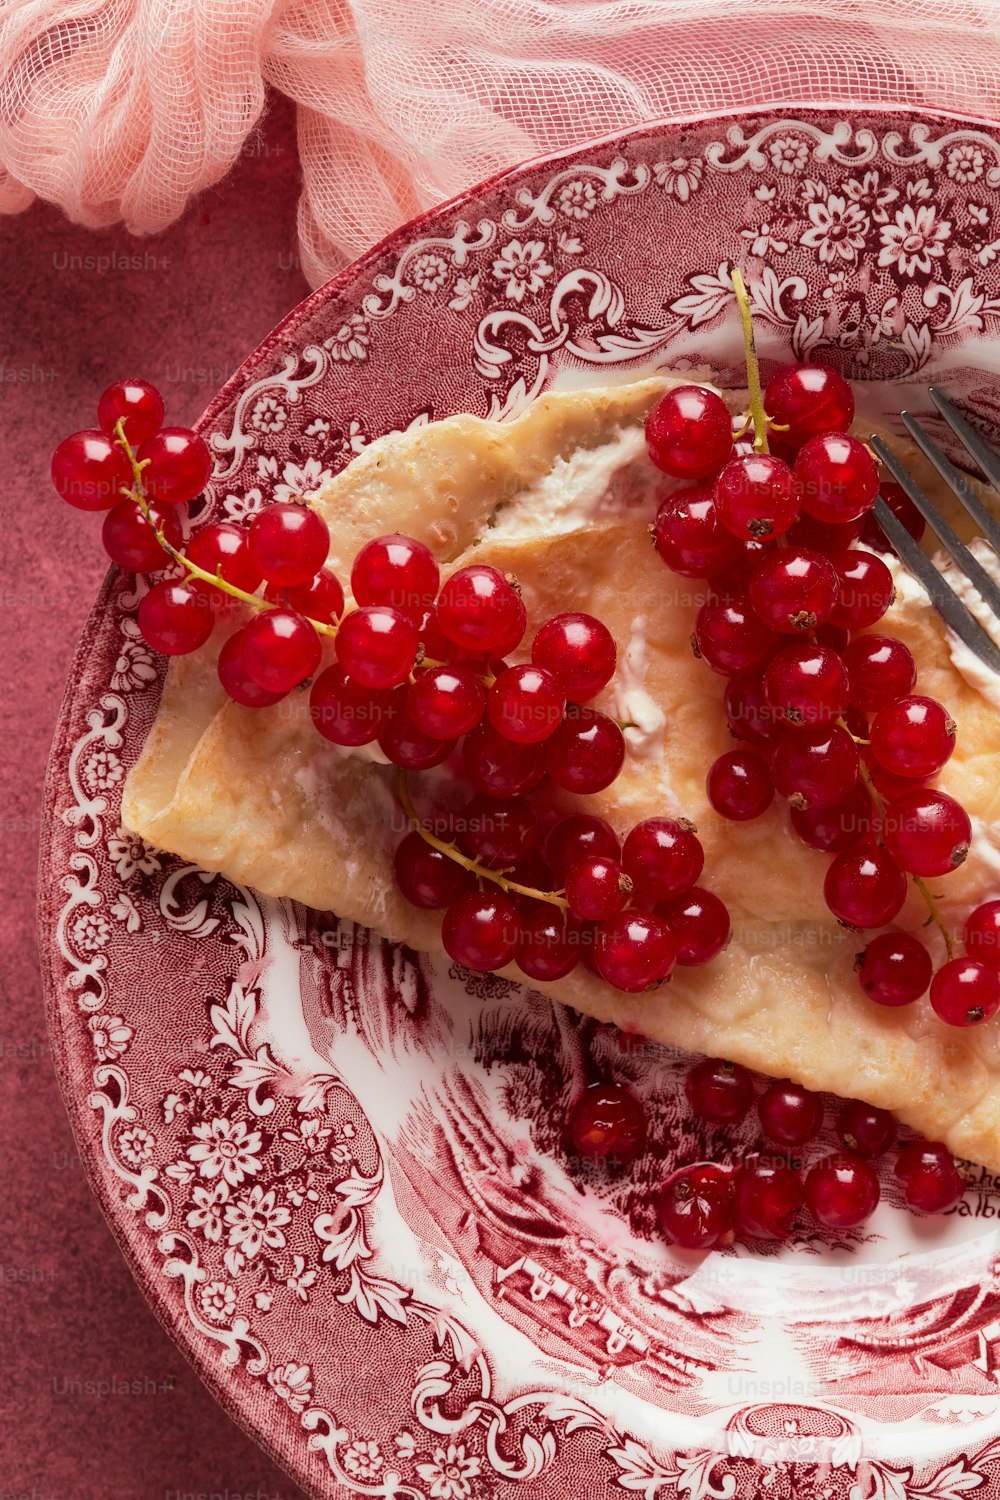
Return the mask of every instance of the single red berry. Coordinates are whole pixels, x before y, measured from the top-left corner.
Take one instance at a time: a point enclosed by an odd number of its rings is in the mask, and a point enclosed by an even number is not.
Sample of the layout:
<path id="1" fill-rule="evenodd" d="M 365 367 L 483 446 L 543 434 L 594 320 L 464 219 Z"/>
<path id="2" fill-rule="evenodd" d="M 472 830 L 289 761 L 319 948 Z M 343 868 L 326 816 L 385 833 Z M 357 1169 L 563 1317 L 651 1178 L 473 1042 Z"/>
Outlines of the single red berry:
<path id="1" fill-rule="evenodd" d="M 684 577 L 701 578 L 717 574 L 737 565 L 740 550 L 735 539 L 720 523 L 711 486 L 699 485 L 668 496 L 659 505 L 653 529 L 653 537 L 657 552 L 669 569 Z"/>
<path id="2" fill-rule="evenodd" d="M 336 654 L 345 671 L 356 681 L 366 686 L 377 688 L 390 688 L 405 682 L 413 668 L 419 642 L 416 626 L 406 615 L 388 606 L 375 605 L 362 607 L 347 614 L 338 628 L 335 644 Z"/>
<path id="3" fill-rule="evenodd" d="M 828 557 L 853 547 L 860 535 L 864 524 L 864 517 L 845 523 L 833 524 L 819 521 L 806 513 L 801 513 L 787 534 L 788 541 L 794 546 L 808 549 Z"/>
<path id="4" fill-rule="evenodd" d="M 571 864 L 566 874 L 565 885 L 566 896 L 571 912 L 581 919 L 599 921 L 613 916 L 624 909 L 632 889 L 632 883 L 619 862 L 596 855 L 586 855 Z"/>
<path id="5" fill-rule="evenodd" d="M 772 1083 L 758 1099 L 757 1107 L 762 1129 L 766 1137 L 774 1143 L 787 1147 L 801 1146 L 814 1137 L 822 1126 L 823 1106 L 821 1097 L 790 1081 Z"/>
<path id="6" fill-rule="evenodd" d="M 898 1156 L 894 1173 L 901 1182 L 907 1206 L 917 1211 L 927 1213 L 943 1213 L 954 1207 L 964 1197 L 965 1185 L 950 1151 L 941 1143 L 917 1140 L 904 1145 Z"/>
<path id="7" fill-rule="evenodd" d="M 946 963 L 933 976 L 930 986 L 930 1003 L 938 1017 L 949 1025 L 960 1027 L 976 1025 L 991 1019 L 1000 1007 L 1000 977 L 996 971 L 977 959 L 967 958 L 955 958 Z"/>
<path id="8" fill-rule="evenodd" d="M 545 765 L 552 782 L 564 790 L 580 794 L 593 794 L 606 788 L 616 779 L 624 763 L 625 743 L 622 731 L 614 720 L 596 710 L 569 704 L 561 723 L 545 742 Z"/>
<path id="9" fill-rule="evenodd" d="M 528 663 L 509 667 L 498 675 L 488 691 L 486 703 L 487 717 L 497 732 L 516 743 L 535 744 L 549 738 L 562 722 L 566 706 L 566 698 L 559 681 L 545 668 Z"/>
<path id="10" fill-rule="evenodd" d="M 739 1064 L 712 1058 L 703 1058 L 688 1071 L 685 1080 L 685 1094 L 693 1113 L 700 1119 L 711 1124 L 736 1125 L 745 1118 L 754 1100 L 753 1084 L 749 1072 Z"/>
<path id="11" fill-rule="evenodd" d="M 886 770 L 895 775 L 923 779 L 937 774 L 953 754 L 956 738 L 956 725 L 942 705 L 934 699 L 919 695 L 910 695 L 885 705 L 876 714 L 871 726 L 871 753 Z"/>
<path id="12" fill-rule="evenodd" d="M 838 576 L 839 596 L 830 617 L 833 623 L 855 630 L 866 629 L 880 620 L 893 602 L 895 591 L 892 575 L 883 561 L 871 552 L 851 549 L 835 553 L 830 558 Z"/>
<path id="13" fill-rule="evenodd" d="M 851 387 L 839 373 L 825 366 L 809 364 L 797 364 L 780 370 L 767 385 L 764 396 L 765 410 L 772 421 L 785 430 L 774 430 L 773 441 L 784 450 L 795 452 L 810 438 L 830 433 L 848 431 L 854 418 L 855 403 Z"/>
<path id="14" fill-rule="evenodd" d="M 75 432 L 63 440 L 55 450 L 51 463 L 51 477 L 56 490 L 67 503 L 83 511 L 109 510 L 123 500 L 125 492 L 132 488 L 132 471 L 125 451 L 101 430 Z"/>
<path id="15" fill-rule="evenodd" d="M 666 1179 L 657 1196 L 657 1212 L 663 1233 L 668 1242 L 688 1250 L 708 1250 L 732 1240 L 732 1214 L 734 1198 L 734 1175 L 731 1170 L 712 1162 L 703 1162 L 681 1168 Z"/>
<path id="16" fill-rule="evenodd" d="M 545 748 L 529 745 L 518 745 L 498 734 L 491 724 L 484 720 L 464 738 L 462 750 L 463 765 L 466 775 L 474 790 L 495 797 L 509 797 L 529 791 L 538 786 L 545 774 Z"/>
<path id="17" fill-rule="evenodd" d="M 804 1203 L 804 1187 L 798 1172 L 783 1162 L 765 1157 L 755 1156 L 741 1162 L 736 1174 L 734 1206 L 734 1224 L 737 1233 L 742 1240 L 786 1240 L 791 1232 L 794 1219 Z"/>
<path id="18" fill-rule="evenodd" d="M 585 857 L 600 857 L 618 862 L 621 854 L 620 842 L 610 825 L 602 818 L 588 814 L 571 814 L 557 820 L 546 832 L 543 847 L 544 856 L 556 880 L 563 884 L 571 864 Z"/>
<path id="19" fill-rule="evenodd" d="M 837 574 L 831 562 L 819 554 L 806 549 L 789 546 L 778 550 L 760 564 L 750 580 L 750 600 L 759 619 L 771 631 L 794 635 L 811 630 L 831 617 L 838 595 Z"/>
<path id="20" fill-rule="evenodd" d="M 879 493 L 879 477 L 875 462 L 863 444 L 855 438 L 841 433 L 826 433 L 809 439 L 798 452 L 794 467 L 802 509 L 820 521 L 836 524 L 849 522 L 869 511 Z"/>
<path id="21" fill-rule="evenodd" d="M 914 539 L 918 541 L 923 537 L 926 527 L 925 518 L 898 483 L 891 481 L 883 481 L 880 486 L 880 497 Z M 886 536 L 873 513 L 869 512 L 865 517 L 861 537 L 864 545 L 880 551 L 895 554 L 895 548 Z"/>
<path id="22" fill-rule="evenodd" d="M 688 889 L 698 881 L 704 866 L 704 850 L 693 828 L 682 821 L 666 818 L 650 818 L 635 824 L 626 837 L 622 852 L 622 864 L 634 883 L 637 898 L 652 901 L 661 901 Z"/>
<path id="23" fill-rule="evenodd" d="M 334 573 L 324 568 L 306 583 L 291 586 L 269 583 L 265 591 L 265 596 L 269 601 L 283 606 L 319 623 L 330 624 L 340 619 L 344 609 L 344 594 L 339 580 Z"/>
<path id="24" fill-rule="evenodd" d="M 736 594 L 708 599 L 699 609 L 692 638 L 692 647 L 711 669 L 725 676 L 732 676 L 761 666 L 777 648 L 778 638 L 759 618 L 746 595 Z"/>
<path id="25" fill-rule="evenodd" d="M 902 868 L 915 875 L 926 877 L 938 877 L 950 873 L 967 859 L 972 836 L 972 825 L 966 810 L 948 794 L 933 789 L 917 787 L 894 800 L 886 808 L 884 824 L 886 845 Z"/>
<path id="26" fill-rule="evenodd" d="M 768 664 L 763 679 L 765 698 L 782 724 L 791 727 L 824 724 L 842 717 L 847 706 L 849 687 L 847 670 L 840 656 L 828 647 L 810 642 L 797 642 L 780 650 Z"/>
<path id="27" fill-rule="evenodd" d="M 850 734 L 838 724 L 820 724 L 791 730 L 784 733 L 775 748 L 772 761 L 772 776 L 776 791 L 791 800 L 793 809 L 809 810 L 833 808 L 849 797 L 857 781 L 860 760 L 856 746 Z"/>
<path id="28" fill-rule="evenodd" d="M 424 543 L 401 534 L 387 534 L 374 539 L 361 548 L 354 560 L 351 573 L 351 591 L 358 605 L 389 605 L 406 615 L 419 625 L 427 611 L 433 607 L 439 584 L 439 569 L 431 551 Z"/>
<path id="29" fill-rule="evenodd" d="M 315 678 L 310 694 L 310 712 L 314 726 L 327 739 L 342 746 L 356 747 L 373 742 L 399 707 L 406 689 L 372 689 L 350 678 L 338 663 L 328 667 Z"/>
<path id="30" fill-rule="evenodd" d="M 752 749 L 741 749 L 727 752 L 717 758 L 710 768 L 707 777 L 708 799 L 714 810 L 724 817 L 734 821 L 749 821 L 762 815 L 773 802 L 774 788 L 768 764 L 762 756 Z"/>
<path id="31" fill-rule="evenodd" d="M 182 532 L 180 522 L 175 512 L 169 510 L 162 512 L 150 506 L 151 522 L 131 498 L 124 498 L 106 513 L 102 529 L 102 542 L 108 555 L 120 568 L 137 572 L 158 572 L 171 565 L 171 558 L 158 541 L 153 521 L 172 546 L 179 550 L 182 544 Z"/>
<path id="32" fill-rule="evenodd" d="M 853 1154 L 869 1160 L 879 1158 L 896 1140 L 896 1123 L 889 1111 L 858 1101 L 850 1101 L 844 1105 L 837 1119 L 837 1135 L 846 1149 Z"/>
<path id="33" fill-rule="evenodd" d="M 212 631 L 213 613 L 203 594 L 191 586 L 171 580 L 165 580 L 153 586 L 144 596 L 139 606 L 137 619 L 142 636 L 153 649 L 167 655 L 184 655 L 193 652 L 205 643 Z"/>
<path id="34" fill-rule="evenodd" d="M 323 566 L 329 553 L 330 535 L 326 524 L 318 513 L 303 504 L 283 502 L 269 506 L 254 517 L 249 528 L 249 547 L 254 563 L 262 576 L 278 586 L 297 586 L 307 584 Z"/>
<path id="35" fill-rule="evenodd" d="M 581 925 L 572 917 L 547 901 L 526 902 L 527 909 L 521 912 L 517 965 L 526 976 L 536 982 L 551 982 L 564 977 L 575 968 L 581 956 L 582 934 Z M 516 865 L 513 877 L 523 884 L 527 884 Z"/>
<path id="36" fill-rule="evenodd" d="M 742 540 L 762 540 L 783 535 L 795 520 L 799 508 L 796 484 L 792 471 L 782 459 L 769 454 L 751 453 L 731 460 L 715 480 L 714 496 L 719 519 L 727 530 Z"/>
<path id="37" fill-rule="evenodd" d="M 925 993 L 931 981 L 933 965 L 929 952 L 919 939 L 907 933 L 884 933 L 872 938 L 859 958 L 858 968 L 859 982 L 866 995 L 878 1004 L 889 1007 L 898 1007 L 912 1003 Z"/>
<path id="38" fill-rule="evenodd" d="M 98 403 L 98 425 L 108 434 L 113 437 L 118 419 L 124 419 L 124 433 L 133 449 L 156 434 L 162 425 L 164 414 L 164 403 L 161 394 L 151 383 L 137 378 L 116 381 L 103 392 Z"/>
<path id="39" fill-rule="evenodd" d="M 488 565 L 474 564 L 457 569 L 442 585 L 436 607 L 438 625 L 448 641 L 468 651 L 485 655 L 502 656 L 516 648 L 523 636 L 526 622 L 525 608 L 517 589 L 496 569 Z"/>
<path id="40" fill-rule="evenodd" d="M 757 671 L 741 673 L 728 679 L 724 695 L 724 706 L 728 727 L 736 738 L 758 746 L 772 745 L 780 734 L 781 726 L 766 697 L 762 673 Z"/>
<path id="41" fill-rule="evenodd" d="M 405 836 L 397 847 L 394 858 L 394 869 L 396 884 L 405 898 L 413 905 L 422 909 L 441 909 L 474 890 L 475 878 L 470 871 L 427 842 L 418 831 L 413 830 Z"/>
<path id="42" fill-rule="evenodd" d="M 487 868 L 506 869 L 537 847 L 540 837 L 538 818 L 530 803 L 523 796 L 501 800 L 475 793 L 460 813 L 458 843 L 463 853 L 475 859 Z"/>
<path id="43" fill-rule="evenodd" d="M 568 1133 L 573 1150 L 583 1157 L 626 1163 L 642 1153 L 645 1142 L 645 1116 L 642 1104 L 634 1094 L 620 1085 L 596 1083 L 585 1089 L 572 1106 L 567 1121 Z"/>
<path id="44" fill-rule="evenodd" d="M 645 990 L 669 977 L 677 958 L 678 942 L 663 920 L 650 912 L 628 909 L 599 924 L 594 952 L 594 963 L 600 977 L 617 989 L 630 993 Z"/>
<path id="45" fill-rule="evenodd" d="M 870 715 L 890 703 L 909 694 L 916 680 L 916 663 L 908 647 L 896 638 L 880 635 L 864 635 L 852 640 L 844 647 L 843 658 L 849 676 L 851 702 Z"/>
<path id="46" fill-rule="evenodd" d="M 248 675 L 259 686 L 271 692 L 286 693 L 313 675 L 319 665 L 322 652 L 320 638 L 308 621 L 291 611 L 275 608 L 256 614 L 244 628 L 245 635 L 243 653 Z"/>
<path id="47" fill-rule="evenodd" d="M 203 527 L 192 536 L 186 548 L 186 555 L 189 561 L 214 577 L 220 573 L 223 580 L 249 593 L 254 593 L 262 581 L 262 574 L 250 551 L 247 531 L 229 522 L 213 522 Z M 219 591 L 212 590 L 211 594 L 220 599 Z"/>
<path id="48" fill-rule="evenodd" d="M 141 444 L 136 455 L 139 462 L 147 465 L 142 474 L 144 490 L 149 499 L 163 505 L 189 502 L 202 493 L 211 475 L 212 460 L 208 445 L 200 435 L 184 428 L 164 427 Z"/>
<path id="49" fill-rule="evenodd" d="M 441 739 L 454 739 L 468 733 L 481 722 L 486 702 L 486 691 L 478 674 L 471 667 L 447 664 L 419 671 L 408 691 L 407 707 L 415 725 L 425 734 Z"/>
<path id="50" fill-rule="evenodd" d="M 905 900 L 907 887 L 906 876 L 889 853 L 877 845 L 863 845 L 840 854 L 831 863 L 824 882 L 824 895 L 828 906 L 835 917 L 846 925 L 860 929 L 886 926 L 897 916 Z"/>
<path id="51" fill-rule="evenodd" d="M 679 944 L 677 963 L 683 966 L 699 966 L 708 962 L 726 947 L 730 939 L 731 927 L 728 908 L 713 892 L 693 885 L 689 890 L 656 905 L 655 912 L 664 919 Z"/>
<path id="52" fill-rule="evenodd" d="M 697 386 L 680 386 L 666 392 L 652 408 L 646 420 L 645 433 L 650 458 L 658 468 L 676 478 L 692 480 L 706 479 L 717 474 L 732 452 L 732 421 L 726 406 L 717 394 Z"/>
<path id="53" fill-rule="evenodd" d="M 223 644 L 218 658 L 217 667 L 219 679 L 229 698 L 243 706 L 251 708 L 271 707 L 286 695 L 281 692 L 272 692 L 260 687 L 249 674 L 245 660 L 246 634 L 242 627 L 233 633 Z"/>
<path id="54" fill-rule="evenodd" d="M 984 963 L 995 970 L 1000 971 L 1000 900 L 991 900 L 977 906 L 969 915 L 964 926 L 963 939 L 968 956 Z"/>
<path id="55" fill-rule="evenodd" d="M 817 626 L 813 633 L 815 639 L 817 643 L 827 647 L 842 656 L 850 638 L 850 632 L 844 627 L 835 625 L 828 621 Z"/>
<path id="56" fill-rule="evenodd" d="M 617 652 L 613 637 L 606 626 L 592 615 L 581 613 L 564 613 L 548 619 L 534 636 L 531 647 L 531 659 L 533 664 L 551 674 L 567 697 L 577 703 L 583 703 L 596 696 L 610 681 L 615 669 Z"/>
<path id="57" fill-rule="evenodd" d="M 805 1186 L 806 1203 L 812 1216 L 825 1227 L 837 1230 L 856 1228 L 869 1218 L 879 1203 L 880 1191 L 878 1176 L 868 1160 L 848 1153 L 833 1153 L 813 1165 L 807 1176 Z"/>
<path id="58" fill-rule="evenodd" d="M 830 853 L 838 853 L 850 848 L 862 840 L 869 841 L 876 839 L 880 825 L 876 816 L 873 800 L 863 781 L 858 778 L 845 797 L 829 807 L 790 808 L 791 824 L 799 837 L 808 847 Z"/>
<path id="59" fill-rule="evenodd" d="M 424 770 L 440 764 L 450 756 L 456 741 L 443 740 L 424 734 L 415 724 L 403 701 L 398 712 L 393 713 L 381 727 L 377 739 L 378 746 L 392 764 L 407 770 Z"/>
<path id="60" fill-rule="evenodd" d="M 495 971 L 512 962 L 518 952 L 519 936 L 518 912 L 512 901 L 497 887 L 486 890 L 469 892 L 449 904 L 442 922 L 442 941 L 446 952 L 453 961 L 475 971 Z"/>

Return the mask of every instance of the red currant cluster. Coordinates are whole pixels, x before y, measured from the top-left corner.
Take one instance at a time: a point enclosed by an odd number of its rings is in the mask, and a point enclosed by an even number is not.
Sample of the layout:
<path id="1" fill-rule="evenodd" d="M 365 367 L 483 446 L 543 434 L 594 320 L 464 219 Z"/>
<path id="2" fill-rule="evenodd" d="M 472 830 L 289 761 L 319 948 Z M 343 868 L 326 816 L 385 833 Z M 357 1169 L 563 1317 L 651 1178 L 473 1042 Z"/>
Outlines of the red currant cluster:
<path id="1" fill-rule="evenodd" d="M 865 445 L 847 433 L 855 412 L 852 391 L 840 374 L 821 366 L 799 365 L 779 371 L 761 396 L 752 341 L 747 337 L 754 444 L 733 435 L 729 413 L 717 394 L 693 386 L 670 390 L 650 412 L 646 430 L 650 456 L 662 471 L 693 484 L 663 500 L 653 530 L 654 544 L 666 565 L 681 576 L 706 580 L 706 598 L 694 622 L 694 654 L 727 680 L 723 712 L 741 746 L 720 756 L 707 773 L 708 800 L 720 815 L 740 822 L 761 816 L 778 793 L 788 800 L 792 827 L 806 845 L 832 855 L 823 888 L 827 905 L 839 922 L 853 929 L 880 928 L 898 917 L 912 877 L 944 935 L 948 959 L 936 972 L 924 942 L 897 931 L 875 937 L 859 958 L 860 983 L 869 998 L 892 1007 L 916 1001 L 927 989 L 938 1017 L 958 1027 L 983 1022 L 1000 1008 L 1000 902 L 979 907 L 968 919 L 965 956 L 959 958 L 925 880 L 945 876 L 965 861 L 973 834 L 969 814 L 952 796 L 928 785 L 954 751 L 956 725 L 940 702 L 914 692 L 917 663 L 902 640 L 870 632 L 893 602 L 893 576 L 881 557 L 855 546 L 858 539 L 889 547 L 869 512 L 881 489 L 876 464 Z M 883 484 L 881 491 L 911 530 L 914 507 Z"/>
<path id="2" fill-rule="evenodd" d="M 349 608 L 338 577 L 326 567 L 331 538 L 322 517 L 302 503 L 275 503 L 244 528 L 221 521 L 203 525 L 185 545 L 177 507 L 200 494 L 211 468 L 208 448 L 194 432 L 164 428 L 160 393 L 142 380 L 112 385 L 99 402 L 100 430 L 66 438 L 53 457 L 53 479 L 64 498 L 84 509 L 105 510 L 104 546 L 119 566 L 152 574 L 171 569 L 141 599 L 137 621 L 148 644 L 167 655 L 190 654 L 206 642 L 220 613 L 231 627 L 218 655 L 218 676 L 229 697 L 246 708 L 267 708 L 310 681 L 310 713 L 317 731 L 337 746 L 357 748 L 372 744 L 402 773 L 448 764 L 473 794 L 461 810 L 418 819 L 403 774 L 396 788 L 413 827 L 395 852 L 395 877 L 402 894 L 418 908 L 443 909 L 442 938 L 448 955 L 470 968 L 490 971 L 515 961 L 532 981 L 556 980 L 583 962 L 607 982 L 630 993 L 662 983 L 676 966 L 707 963 L 729 940 L 729 914 L 720 899 L 697 886 L 705 856 L 691 824 L 657 817 L 633 826 L 623 844 L 607 822 L 581 813 L 553 814 L 551 791 L 588 795 L 607 789 L 622 769 L 626 747 L 620 723 L 589 705 L 614 675 L 617 648 L 605 624 L 585 613 L 564 613 L 546 620 L 531 639 L 528 661 L 510 665 L 504 658 L 522 647 L 527 615 L 516 582 L 489 565 L 464 565 L 441 582 L 437 561 L 422 542 L 397 534 L 368 541 L 352 562 Z M 324 636 L 332 640 L 336 660 L 321 670 Z"/>
<path id="3" fill-rule="evenodd" d="M 757 1151 L 743 1157 L 736 1166 L 708 1160 L 688 1165 L 670 1175 L 659 1191 L 656 1208 L 666 1240 L 688 1250 L 706 1250 L 734 1243 L 788 1239 L 803 1208 L 822 1227 L 836 1232 L 857 1228 L 868 1219 L 880 1201 L 881 1190 L 875 1162 L 896 1143 L 896 1123 L 888 1112 L 855 1100 L 843 1103 L 834 1125 L 842 1149 L 822 1155 L 804 1172 L 787 1154 L 812 1144 L 823 1127 L 824 1110 L 821 1098 L 791 1081 L 773 1082 L 757 1096 L 751 1075 L 739 1065 L 707 1058 L 692 1066 L 684 1082 L 687 1100 L 695 1116 L 711 1126 L 736 1128 L 755 1105 L 761 1133 L 778 1154 Z M 580 1156 L 624 1163 L 641 1153 L 647 1137 L 642 1105 L 633 1093 L 618 1085 L 595 1084 L 584 1090 L 570 1111 L 567 1124 L 568 1143 Z M 938 1214 L 953 1207 L 964 1194 L 964 1183 L 951 1153 L 942 1144 L 915 1141 L 901 1147 L 894 1167 L 908 1208 Z"/>

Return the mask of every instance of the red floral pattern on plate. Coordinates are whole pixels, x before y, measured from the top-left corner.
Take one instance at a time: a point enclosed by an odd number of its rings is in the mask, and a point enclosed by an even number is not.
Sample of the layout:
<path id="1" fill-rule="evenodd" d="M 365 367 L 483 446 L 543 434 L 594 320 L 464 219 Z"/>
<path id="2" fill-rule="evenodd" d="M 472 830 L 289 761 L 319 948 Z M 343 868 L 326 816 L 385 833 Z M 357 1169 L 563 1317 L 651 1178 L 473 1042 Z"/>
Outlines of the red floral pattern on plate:
<path id="1" fill-rule="evenodd" d="M 143 583 L 109 577 L 78 655 L 49 769 L 41 922 L 50 1012 L 64 1086 L 90 1176 L 146 1294 L 228 1408 L 316 1495 L 357 1494 L 441 1499 L 626 1491 L 652 1500 L 779 1496 L 941 1500 L 1000 1493 L 1000 1299 L 990 1178 L 928 1239 L 892 1190 L 869 1230 L 836 1247 L 808 1238 L 781 1253 L 681 1260 L 656 1239 L 648 1191 L 672 1162 L 717 1148 L 710 1134 L 695 1137 L 677 1098 L 681 1056 L 594 1025 L 498 979 L 467 976 L 291 903 L 268 902 L 151 848 L 119 827 L 121 783 L 154 717 L 163 672 L 134 625 Z M 664 365 L 738 372 L 739 342 L 729 272 L 738 262 L 750 286 L 763 358 L 821 356 L 872 387 L 869 406 L 895 413 L 936 378 L 992 418 L 1000 292 L 1000 138 L 975 123 L 929 116 L 802 111 L 785 118 L 751 115 L 646 130 L 511 172 L 407 227 L 293 312 L 220 393 L 202 422 L 216 461 L 204 510 L 242 520 L 268 503 L 318 487 L 376 437 L 460 410 L 509 419 L 553 381 L 606 379 Z M 647 1154 L 624 1179 L 581 1170 L 562 1150 L 560 1119 L 573 1089 L 594 1072 L 628 1082 L 645 1096 L 652 1125 Z"/>

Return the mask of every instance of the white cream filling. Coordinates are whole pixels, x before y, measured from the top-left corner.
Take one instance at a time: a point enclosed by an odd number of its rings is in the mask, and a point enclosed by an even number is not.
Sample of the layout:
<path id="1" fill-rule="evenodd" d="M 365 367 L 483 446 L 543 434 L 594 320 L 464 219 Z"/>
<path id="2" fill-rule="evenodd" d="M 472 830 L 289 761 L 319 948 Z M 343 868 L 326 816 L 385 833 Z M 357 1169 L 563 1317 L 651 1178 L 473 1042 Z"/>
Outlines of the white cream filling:
<path id="1" fill-rule="evenodd" d="M 663 757 L 663 731 L 666 721 L 662 708 L 644 687 L 647 668 L 647 649 L 645 633 L 646 616 L 638 615 L 633 619 L 629 641 L 618 659 L 610 705 L 611 714 L 626 725 L 623 731 L 627 747 L 632 754 L 640 758 Z"/>
<path id="2" fill-rule="evenodd" d="M 598 519 L 622 516 L 652 519 L 666 480 L 648 458 L 644 430 L 640 425 L 620 429 L 612 440 L 594 449 L 578 449 L 565 459 L 560 459 L 533 484 L 518 493 L 498 511 L 489 535 L 497 540 L 517 540 L 573 532 Z"/>

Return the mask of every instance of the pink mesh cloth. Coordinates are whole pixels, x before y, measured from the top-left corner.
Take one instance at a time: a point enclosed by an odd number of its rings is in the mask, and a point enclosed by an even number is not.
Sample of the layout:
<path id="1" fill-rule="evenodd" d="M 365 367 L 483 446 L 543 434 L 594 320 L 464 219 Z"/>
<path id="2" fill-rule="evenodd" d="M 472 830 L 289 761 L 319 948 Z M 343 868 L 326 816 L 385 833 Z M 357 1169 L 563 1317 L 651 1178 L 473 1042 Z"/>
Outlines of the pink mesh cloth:
<path id="1" fill-rule="evenodd" d="M 773 103 L 915 103 L 1000 119 L 1000 3 L 996 0 L 0 0 L 0 211 L 18 212 L 40 195 L 89 227 L 121 221 L 135 233 L 156 233 L 176 218 L 193 195 L 218 180 L 237 159 L 264 108 L 269 84 L 296 101 L 303 182 L 298 225 L 304 271 L 316 285 L 408 216 L 511 163 L 647 120 Z"/>

